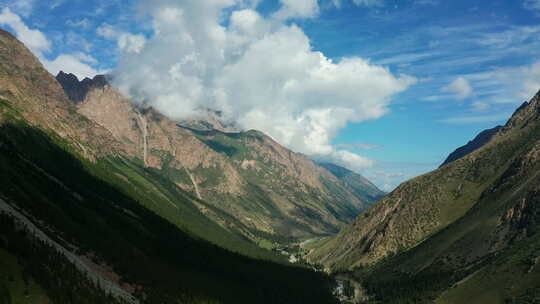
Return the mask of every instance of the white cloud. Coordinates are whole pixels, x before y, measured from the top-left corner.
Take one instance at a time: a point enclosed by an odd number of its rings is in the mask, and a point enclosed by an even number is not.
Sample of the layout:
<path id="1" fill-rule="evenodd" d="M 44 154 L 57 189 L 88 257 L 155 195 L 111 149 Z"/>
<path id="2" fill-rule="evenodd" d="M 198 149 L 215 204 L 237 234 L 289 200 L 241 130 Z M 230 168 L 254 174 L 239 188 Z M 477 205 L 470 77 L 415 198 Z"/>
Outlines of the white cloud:
<path id="1" fill-rule="evenodd" d="M 113 26 L 109 24 L 103 24 L 96 29 L 96 33 L 100 36 L 107 39 L 117 39 L 120 34 L 120 32 Z"/>
<path id="2" fill-rule="evenodd" d="M 474 116 L 465 116 L 455 117 L 439 120 L 438 122 L 449 124 L 469 124 L 480 123 L 497 122 L 501 122 L 507 120 L 510 116 L 512 114 L 498 114 L 494 115 Z"/>
<path id="3" fill-rule="evenodd" d="M 278 19 L 299 18 L 309 18 L 317 16 L 319 13 L 319 9 L 318 0 L 280 0 L 282 7 L 279 11 L 276 12 L 274 16 Z"/>
<path id="4" fill-rule="evenodd" d="M 351 143 L 340 143 L 333 145 L 338 148 L 339 148 L 355 150 L 371 150 L 378 149 L 382 148 L 382 146 L 378 144 L 367 143 L 359 142 L 353 142 Z"/>
<path id="5" fill-rule="evenodd" d="M 79 79 L 87 78 L 85 77 L 91 78 L 98 74 L 103 74 L 105 71 L 98 71 L 91 67 L 91 64 L 95 64 L 96 60 L 83 53 L 76 53 L 72 54 L 64 54 L 60 55 L 55 59 L 51 61 L 46 60 L 44 63 L 45 66 L 50 73 L 54 75 L 61 71 L 64 71 L 75 74 Z"/>
<path id="6" fill-rule="evenodd" d="M 467 75 L 466 77 L 475 81 L 475 85 L 480 89 L 480 93 L 485 90 L 489 96 L 491 95 L 489 100 L 482 101 L 492 103 L 520 103 L 533 97 L 540 89 L 540 60 L 529 65 L 510 67 L 495 68 L 491 71 L 480 73 Z"/>
<path id="7" fill-rule="evenodd" d="M 463 100 L 473 95 L 473 89 L 468 80 L 462 77 L 458 77 L 451 83 L 447 86 L 443 88 L 443 91 L 455 94 L 455 98 L 459 100 Z"/>
<path id="8" fill-rule="evenodd" d="M 53 0 L 49 6 L 50 9 L 55 9 L 63 5 L 65 1 L 66 0 L 54 0 L 54 2 Z"/>
<path id="9" fill-rule="evenodd" d="M 28 16 L 32 13 L 34 6 L 34 4 L 35 0 L 0 0 L 0 7 L 6 8 L 11 10 L 19 15 L 26 16 L 24 17 Z"/>
<path id="10" fill-rule="evenodd" d="M 540 10 L 540 0 L 524 0 L 523 4 L 526 9 L 531 10 Z"/>
<path id="11" fill-rule="evenodd" d="M 367 6 L 381 6 L 385 3 L 384 2 L 383 0 L 352 0 L 354 4 L 358 5 L 358 6 L 362 5 Z"/>
<path id="12" fill-rule="evenodd" d="M 480 35 L 476 42 L 481 45 L 504 50 L 506 52 L 509 50 L 519 50 L 522 48 L 530 49 L 532 43 L 536 43 L 537 39 L 536 38 L 540 32 L 540 26 L 515 26 L 506 30 L 486 33 Z"/>
<path id="13" fill-rule="evenodd" d="M 113 25 L 105 24 L 97 28 L 96 33 L 100 36 L 110 40 L 116 40 L 118 48 L 123 52 L 130 53 L 139 53 L 143 48 L 146 42 L 146 38 L 142 35 L 135 35 L 116 29 Z"/>
<path id="14" fill-rule="evenodd" d="M 74 20 L 70 19 L 66 21 L 66 25 L 73 27 L 85 29 L 89 29 L 92 25 L 92 24 L 88 18 L 84 18 L 79 20 Z"/>
<path id="15" fill-rule="evenodd" d="M 527 99 L 529 99 L 537 93 L 540 89 L 540 61 L 537 61 L 530 66 L 522 67 L 521 70 L 524 76 L 524 81 L 520 93 L 520 97 Z"/>
<path id="16" fill-rule="evenodd" d="M 0 15 L 0 25 L 7 26 L 13 30 L 18 39 L 26 45 L 40 60 L 49 72 L 55 75 L 61 70 L 67 71 L 76 74 L 79 78 L 92 77 L 102 72 L 93 69 L 92 65 L 98 63 L 95 59 L 88 55 L 80 52 L 72 54 L 61 54 L 53 60 L 48 60 L 45 55 L 52 47 L 51 43 L 41 31 L 35 29 L 31 29 L 24 23 L 20 17 L 12 12 L 9 8 L 5 8 Z"/>
<path id="17" fill-rule="evenodd" d="M 8 8 L 4 8 L 0 16 L 0 25 L 4 26 L 8 26 L 14 30 L 18 39 L 22 42 L 33 52 L 38 56 L 44 52 L 50 51 L 51 45 L 50 41 L 46 37 L 41 31 L 37 30 L 33 30 L 27 27 L 19 16 L 15 14 Z"/>
<path id="18" fill-rule="evenodd" d="M 414 3 L 418 5 L 430 5 L 435 6 L 433 5 L 438 5 L 440 0 L 416 0 Z"/>
<path id="19" fill-rule="evenodd" d="M 489 103 L 477 101 L 476 101 L 472 103 L 472 105 L 473 109 L 477 111 L 483 111 L 489 109 L 490 107 Z"/>
<path id="20" fill-rule="evenodd" d="M 377 64 L 385 65 L 396 64 L 411 63 L 428 59 L 430 59 L 436 55 L 435 53 L 403 53 L 405 54 L 394 55 L 377 61 Z"/>
<path id="21" fill-rule="evenodd" d="M 64 42 L 75 49 L 82 49 L 87 52 L 90 52 L 93 48 L 93 44 L 88 41 L 84 36 L 79 34 L 73 31 L 69 31 L 63 35 L 58 37 L 63 37 Z"/>
<path id="22" fill-rule="evenodd" d="M 384 0 L 352 0 L 352 3 L 358 6 L 377 7 L 385 6 L 384 5 Z M 342 0 L 332 0 L 332 2 L 337 8 L 341 8 L 342 4 Z"/>
<path id="23" fill-rule="evenodd" d="M 443 100 L 450 98 L 451 98 L 451 96 L 445 95 L 432 95 L 430 96 L 424 97 L 421 99 L 422 101 L 431 102 L 435 102 Z"/>
<path id="24" fill-rule="evenodd" d="M 334 61 L 319 52 L 313 51 L 309 39 L 299 27 L 282 22 L 273 17 L 265 18 L 252 9 L 234 9 L 235 2 L 227 0 L 184 2 L 168 0 L 141 1 L 141 11 L 151 14 L 154 35 L 137 52 L 123 52 L 114 78 L 117 86 L 139 103 L 148 103 L 172 119 L 184 119 L 197 114 L 201 108 L 212 108 L 223 112 L 225 119 L 233 120 L 246 129 L 258 129 L 268 134 L 281 143 L 296 151 L 318 158 L 330 160 L 356 170 L 374 165 L 372 161 L 348 151 L 335 149 L 331 144 L 332 138 L 349 122 L 358 122 L 383 116 L 393 96 L 405 90 L 416 81 L 413 77 L 393 75 L 388 69 L 374 65 L 364 59 L 355 57 Z M 98 32 L 105 37 L 118 37 L 118 31 L 111 27 L 104 27 Z M 313 6 L 294 7 L 304 16 L 310 17 Z M 223 9 L 232 9 L 229 22 L 223 22 Z"/>

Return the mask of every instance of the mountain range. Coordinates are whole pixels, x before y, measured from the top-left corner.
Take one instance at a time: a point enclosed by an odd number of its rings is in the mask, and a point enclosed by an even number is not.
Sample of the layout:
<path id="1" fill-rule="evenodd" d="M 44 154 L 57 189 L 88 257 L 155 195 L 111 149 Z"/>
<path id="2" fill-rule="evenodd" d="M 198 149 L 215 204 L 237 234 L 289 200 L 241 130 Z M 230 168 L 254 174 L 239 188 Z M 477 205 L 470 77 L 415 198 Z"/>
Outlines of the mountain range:
<path id="1" fill-rule="evenodd" d="M 255 130 L 232 132 L 233 127 L 223 125 L 218 119 L 217 114 L 210 112 L 205 119 L 175 122 L 149 107 L 137 107 L 106 81 L 106 76 L 97 76 L 93 79 L 85 79 L 79 82 L 75 75 L 60 72 L 56 78 L 73 102 L 77 103 L 77 112 L 106 129 L 121 145 L 126 157 L 138 161 L 147 169 L 158 171 L 177 186 L 194 197 L 193 203 L 201 212 L 224 228 L 255 241 L 268 239 L 271 235 L 292 238 L 304 238 L 334 233 L 384 194 L 362 176 L 349 171 L 348 178 L 315 163 L 303 155 L 292 152 L 261 132 Z M 208 202 L 210 208 L 200 201 Z M 357 182 L 347 182 L 353 179 Z"/>
<path id="2" fill-rule="evenodd" d="M 305 239 L 335 233 L 384 194 L 373 185 L 355 173 L 335 174 L 303 155 L 290 151 L 259 131 L 239 131 L 230 126 L 219 125 L 218 113 L 209 111 L 208 118 L 179 122 L 172 121 L 150 107 L 135 106 L 102 75 L 80 81 L 72 74 L 61 73 L 55 78 L 46 71 L 36 57 L 20 42 L 8 32 L 0 31 L 0 160 L 1 167 L 0 210 L 0 270 L 0 298 L 3 303 L 17 303 L 24 298 L 36 303 L 296 303 L 308 299 L 312 303 L 332 303 L 336 300 L 331 294 L 332 279 L 302 264 L 290 265 L 287 257 L 270 248 L 291 246 Z"/>

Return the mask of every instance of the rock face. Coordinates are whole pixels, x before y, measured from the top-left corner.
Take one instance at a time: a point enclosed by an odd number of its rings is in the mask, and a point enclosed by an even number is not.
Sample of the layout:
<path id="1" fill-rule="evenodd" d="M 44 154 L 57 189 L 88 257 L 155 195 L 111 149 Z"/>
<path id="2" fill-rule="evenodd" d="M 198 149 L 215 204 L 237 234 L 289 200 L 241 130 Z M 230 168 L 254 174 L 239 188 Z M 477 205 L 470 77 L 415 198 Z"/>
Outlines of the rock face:
<path id="1" fill-rule="evenodd" d="M 77 103 L 81 103 L 85 100 L 88 93 L 91 89 L 96 88 L 100 88 L 104 87 L 107 83 L 106 77 L 103 75 L 97 75 L 92 79 L 86 78 L 81 81 L 79 81 L 76 75 L 72 74 L 67 74 L 62 71 L 60 71 L 56 78 L 63 88 L 70 100 L 71 100 Z"/>
<path id="2" fill-rule="evenodd" d="M 76 107 L 66 96 L 61 86 L 43 67 L 35 56 L 27 50 L 25 46 L 13 37 L 10 33 L 0 30 L 0 42 L 3 46 L 0 50 L 0 57 L 2 65 L 2 73 L 0 77 L 0 100 L 9 105 L 3 108 L 0 119 L 0 123 L 9 118 L 20 117 L 30 124 L 54 131 L 61 137 L 68 138 L 77 144 L 77 151 L 89 159 L 93 159 L 108 154 L 122 154 L 122 148 L 110 135 L 106 129 L 94 123 L 77 113 Z"/>
<path id="3" fill-rule="evenodd" d="M 270 237 L 302 238 L 335 233 L 364 209 L 380 198 L 382 192 L 362 177 L 349 171 L 339 176 L 322 166 L 318 165 L 301 154 L 291 152 L 261 132 L 255 131 L 239 132 L 233 125 L 220 123 L 220 113 L 208 110 L 207 117 L 181 122 L 174 122 L 153 109 L 136 107 L 116 89 L 109 84 L 99 81 L 105 77 L 99 76 L 90 81 L 74 82 L 73 78 L 61 73 L 56 77 L 77 105 L 77 111 L 110 132 L 131 158 L 140 159 L 146 167 L 167 172 L 170 180 L 183 190 L 190 192 L 193 196 L 210 204 L 217 209 L 213 211 L 199 204 L 200 211 L 224 227 L 241 231 L 243 235 L 255 241 Z"/>
<path id="4" fill-rule="evenodd" d="M 471 141 L 470 141 L 465 145 L 457 149 L 449 155 L 440 167 L 442 167 L 463 157 L 479 149 L 489 142 L 494 135 L 503 127 L 501 126 L 496 126 L 495 128 L 489 129 L 483 131 L 479 134 Z"/>

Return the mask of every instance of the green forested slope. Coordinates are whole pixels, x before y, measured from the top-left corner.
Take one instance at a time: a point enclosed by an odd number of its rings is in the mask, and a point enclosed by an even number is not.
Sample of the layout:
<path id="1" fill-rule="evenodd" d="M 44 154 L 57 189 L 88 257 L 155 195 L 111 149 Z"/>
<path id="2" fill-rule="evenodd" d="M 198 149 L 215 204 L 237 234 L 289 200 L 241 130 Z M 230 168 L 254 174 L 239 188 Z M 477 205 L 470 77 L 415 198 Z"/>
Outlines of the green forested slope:
<path id="1" fill-rule="evenodd" d="M 210 299 L 219 303 L 297 303 L 308 298 L 311 303 L 332 303 L 332 297 L 329 292 L 330 281 L 323 275 L 301 268 L 281 265 L 240 256 L 188 235 L 169 222 L 164 220 L 113 186 L 91 174 L 92 170 L 100 170 L 100 164 L 85 164 L 93 169 L 89 170 L 77 159 L 58 146 L 43 132 L 18 123 L 6 125 L 0 128 L 1 147 L 0 162 L 2 169 L 0 176 L 2 182 L 4 199 L 31 215 L 37 223 L 42 223 L 44 229 L 68 247 L 75 246 L 78 256 L 95 255 L 100 262 L 111 266 L 124 282 L 138 287 L 136 295 L 148 303 L 196 303 L 201 299 Z M 10 245 L 15 240 L 7 235 L 8 250 L 12 249 L 12 254 L 19 255 L 38 267 L 51 267 L 37 254 L 23 254 L 26 247 L 18 248 Z M 63 292 L 54 286 L 49 286 L 48 293 Z M 69 277 L 61 276 L 63 283 L 69 285 Z M 49 271 L 57 271 L 54 266 Z"/>

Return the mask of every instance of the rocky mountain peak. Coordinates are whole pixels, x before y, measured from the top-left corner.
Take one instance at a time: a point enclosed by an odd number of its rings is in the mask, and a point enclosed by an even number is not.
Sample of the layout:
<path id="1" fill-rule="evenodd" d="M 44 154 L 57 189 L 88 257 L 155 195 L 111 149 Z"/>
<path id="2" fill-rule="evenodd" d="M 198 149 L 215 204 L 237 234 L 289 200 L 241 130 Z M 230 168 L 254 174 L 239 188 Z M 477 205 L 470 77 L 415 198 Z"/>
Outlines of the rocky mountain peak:
<path id="1" fill-rule="evenodd" d="M 57 80 L 61 85 L 68 96 L 70 100 L 76 103 L 83 103 L 85 100 L 90 90 L 96 88 L 102 88 L 109 84 L 108 83 L 107 76 L 103 75 L 98 75 L 91 79 L 87 77 L 80 81 L 77 76 L 71 73 L 67 73 L 60 71 L 56 77 Z"/>
<path id="2" fill-rule="evenodd" d="M 525 101 L 514 113 L 502 130 L 502 133 L 506 133 L 516 128 L 522 128 L 526 126 L 531 122 L 539 119 L 540 115 L 540 90 L 529 102 Z"/>

